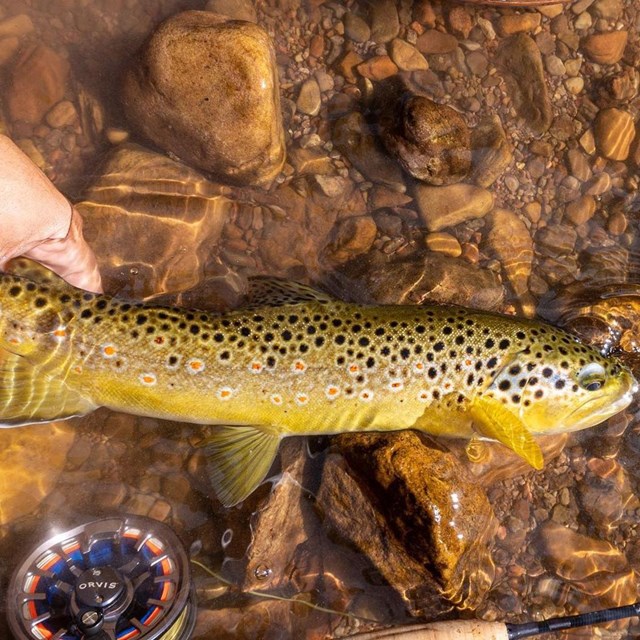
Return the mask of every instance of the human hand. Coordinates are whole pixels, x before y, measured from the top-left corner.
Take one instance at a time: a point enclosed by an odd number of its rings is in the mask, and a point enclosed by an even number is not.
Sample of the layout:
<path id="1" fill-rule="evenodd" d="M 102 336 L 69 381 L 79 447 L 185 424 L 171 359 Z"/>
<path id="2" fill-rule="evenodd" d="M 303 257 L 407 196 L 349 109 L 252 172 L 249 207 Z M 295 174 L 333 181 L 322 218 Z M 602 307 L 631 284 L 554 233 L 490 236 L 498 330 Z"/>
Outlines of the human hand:
<path id="1" fill-rule="evenodd" d="M 75 286 L 89 291 L 102 292 L 101 280 L 95 255 L 84 239 L 82 233 L 82 219 L 72 206 L 48 179 L 8 137 L 0 135 L 0 270 L 12 258 L 22 256 L 35 260 L 53 271 Z"/>

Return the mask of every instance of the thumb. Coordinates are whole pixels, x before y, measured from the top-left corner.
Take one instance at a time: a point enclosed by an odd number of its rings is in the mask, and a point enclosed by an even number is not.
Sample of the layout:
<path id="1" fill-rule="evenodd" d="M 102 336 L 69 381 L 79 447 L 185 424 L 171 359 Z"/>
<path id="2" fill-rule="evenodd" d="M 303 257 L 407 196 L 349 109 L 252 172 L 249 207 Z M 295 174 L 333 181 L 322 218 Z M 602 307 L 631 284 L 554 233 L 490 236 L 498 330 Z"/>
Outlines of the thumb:
<path id="1" fill-rule="evenodd" d="M 82 233 L 82 218 L 73 207 L 69 229 L 66 236 L 60 239 L 51 239 L 41 243 L 27 251 L 24 255 L 42 264 L 62 277 L 72 285 L 85 290 L 99 293 L 103 291 L 97 261 L 92 250 L 86 242 Z"/>

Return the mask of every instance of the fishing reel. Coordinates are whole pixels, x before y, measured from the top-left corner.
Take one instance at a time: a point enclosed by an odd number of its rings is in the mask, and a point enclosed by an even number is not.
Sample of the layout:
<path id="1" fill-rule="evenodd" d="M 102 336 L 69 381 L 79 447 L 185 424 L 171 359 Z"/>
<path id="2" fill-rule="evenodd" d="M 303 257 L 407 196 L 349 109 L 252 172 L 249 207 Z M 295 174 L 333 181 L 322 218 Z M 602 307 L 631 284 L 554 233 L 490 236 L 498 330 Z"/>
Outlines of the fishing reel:
<path id="1" fill-rule="evenodd" d="M 123 516 L 94 521 L 53 537 L 35 548 L 14 573 L 7 595 L 8 620 L 15 640 L 188 640 L 195 624 L 196 611 L 187 555 L 176 535 L 165 525 L 145 517 Z"/>

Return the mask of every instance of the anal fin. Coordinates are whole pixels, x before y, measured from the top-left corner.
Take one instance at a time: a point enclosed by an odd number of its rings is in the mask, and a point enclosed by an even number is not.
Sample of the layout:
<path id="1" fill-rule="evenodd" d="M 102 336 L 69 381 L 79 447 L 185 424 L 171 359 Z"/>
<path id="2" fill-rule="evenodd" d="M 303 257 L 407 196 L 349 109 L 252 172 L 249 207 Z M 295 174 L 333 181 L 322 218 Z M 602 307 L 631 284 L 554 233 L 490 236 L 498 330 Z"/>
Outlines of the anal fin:
<path id="1" fill-rule="evenodd" d="M 11 427 L 63 419 L 86 414 L 95 409 L 96 405 L 76 391 L 68 387 L 62 377 L 56 377 L 53 372 L 44 372 L 36 365 L 32 365 L 22 356 L 0 349 L 0 427 Z"/>
<path id="2" fill-rule="evenodd" d="M 278 435 L 264 431 L 252 426 L 214 426 L 215 432 L 203 443 L 202 447 L 213 487 L 220 501 L 227 507 L 237 504 L 250 495 L 266 477 L 277 453 L 280 440 Z"/>
<path id="3" fill-rule="evenodd" d="M 477 397 L 472 402 L 469 411 L 474 421 L 474 426 L 480 434 L 488 438 L 499 441 L 524 459 L 535 469 L 542 469 L 544 462 L 542 451 L 533 437 L 521 421 L 504 407 L 501 402 L 493 398 Z"/>

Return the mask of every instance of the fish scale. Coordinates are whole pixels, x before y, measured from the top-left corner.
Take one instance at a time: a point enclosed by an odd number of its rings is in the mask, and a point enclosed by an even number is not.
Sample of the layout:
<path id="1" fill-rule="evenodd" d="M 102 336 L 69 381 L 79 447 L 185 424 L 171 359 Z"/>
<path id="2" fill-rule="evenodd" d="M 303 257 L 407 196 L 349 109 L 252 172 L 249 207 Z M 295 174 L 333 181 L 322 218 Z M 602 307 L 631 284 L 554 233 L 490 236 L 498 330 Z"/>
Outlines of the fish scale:
<path id="1" fill-rule="evenodd" d="M 543 457 L 531 434 L 581 429 L 598 423 L 629 405 L 636 383 L 628 370 L 561 330 L 544 323 L 450 306 L 365 306 L 339 301 L 303 285 L 267 278 L 251 279 L 247 303 L 243 308 L 224 314 L 133 303 L 77 290 L 48 274 L 33 274 L 34 266 L 21 264 L 16 275 L 0 275 L 0 346 L 4 351 L 1 370 L 0 421 L 10 426 L 83 414 L 99 406 L 153 417 L 219 425 L 204 446 L 217 494 L 229 505 L 246 497 L 268 472 L 282 436 L 415 428 L 431 434 L 470 438 L 475 435 L 501 441 L 539 469 Z"/>

